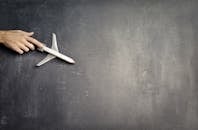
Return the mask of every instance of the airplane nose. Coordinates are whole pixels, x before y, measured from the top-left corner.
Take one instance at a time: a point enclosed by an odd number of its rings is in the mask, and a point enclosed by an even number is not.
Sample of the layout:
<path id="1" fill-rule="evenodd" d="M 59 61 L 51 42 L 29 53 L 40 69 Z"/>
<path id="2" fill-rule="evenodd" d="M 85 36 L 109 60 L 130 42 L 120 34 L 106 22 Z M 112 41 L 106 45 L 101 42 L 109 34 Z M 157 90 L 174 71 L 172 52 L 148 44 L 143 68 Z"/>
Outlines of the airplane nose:
<path id="1" fill-rule="evenodd" d="M 75 62 L 72 58 L 70 62 L 70 63 L 75 64 Z"/>

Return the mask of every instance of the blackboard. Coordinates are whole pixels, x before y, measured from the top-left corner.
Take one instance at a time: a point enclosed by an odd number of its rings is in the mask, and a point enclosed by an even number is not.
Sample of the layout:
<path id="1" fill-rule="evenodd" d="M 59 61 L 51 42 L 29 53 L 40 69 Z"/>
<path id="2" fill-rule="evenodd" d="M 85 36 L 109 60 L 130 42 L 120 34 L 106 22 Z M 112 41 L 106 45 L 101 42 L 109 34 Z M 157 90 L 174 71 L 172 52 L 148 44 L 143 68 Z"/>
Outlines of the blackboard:
<path id="1" fill-rule="evenodd" d="M 76 61 L 75 65 L 67 64 L 59 59 L 55 59 L 40 67 L 34 67 L 38 62 L 46 56 L 46 53 L 35 51 L 20 55 L 0 45 L 0 129 L 5 130 L 85 130 L 105 130 L 109 129 L 116 130 L 198 130 L 198 88 L 198 50 L 198 30 L 198 1 L 194 0 L 117 0 L 24 0 L 0 0 L 0 30 L 17 29 L 35 32 L 34 38 L 35 38 L 49 46 L 51 45 L 51 34 L 56 32 L 59 49 L 62 53 L 73 57 Z"/>

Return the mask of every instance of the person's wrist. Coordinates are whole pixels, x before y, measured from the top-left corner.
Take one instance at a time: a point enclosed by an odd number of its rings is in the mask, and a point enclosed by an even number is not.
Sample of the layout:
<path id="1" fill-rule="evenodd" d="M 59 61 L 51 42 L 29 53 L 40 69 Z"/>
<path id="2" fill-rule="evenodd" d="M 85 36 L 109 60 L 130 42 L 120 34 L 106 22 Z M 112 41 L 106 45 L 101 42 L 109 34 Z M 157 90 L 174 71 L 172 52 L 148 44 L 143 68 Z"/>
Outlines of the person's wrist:
<path id="1" fill-rule="evenodd" d="M 5 34 L 6 36 L 6 31 L 0 31 L 0 44 L 5 42 L 4 40 Z"/>
<path id="2" fill-rule="evenodd" d="M 0 44 L 3 43 L 4 39 L 3 41 L 3 38 L 5 34 L 5 32 L 4 31 L 0 31 Z"/>

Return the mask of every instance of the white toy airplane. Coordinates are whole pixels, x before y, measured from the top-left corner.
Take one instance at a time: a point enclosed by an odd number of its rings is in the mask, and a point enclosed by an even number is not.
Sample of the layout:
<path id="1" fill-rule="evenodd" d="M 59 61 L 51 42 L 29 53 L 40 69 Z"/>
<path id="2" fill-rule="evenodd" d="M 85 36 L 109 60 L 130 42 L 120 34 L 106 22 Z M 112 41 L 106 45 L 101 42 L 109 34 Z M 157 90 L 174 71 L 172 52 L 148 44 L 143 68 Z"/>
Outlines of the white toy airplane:
<path id="1" fill-rule="evenodd" d="M 57 35 L 53 33 L 52 36 L 52 46 L 53 47 L 49 48 L 45 46 L 41 49 L 37 49 L 42 52 L 44 51 L 48 53 L 49 53 L 43 60 L 39 62 L 36 66 L 40 66 L 57 57 L 69 63 L 74 64 L 75 62 L 73 59 L 67 56 L 60 53 L 59 52 L 57 44 L 56 36 Z"/>

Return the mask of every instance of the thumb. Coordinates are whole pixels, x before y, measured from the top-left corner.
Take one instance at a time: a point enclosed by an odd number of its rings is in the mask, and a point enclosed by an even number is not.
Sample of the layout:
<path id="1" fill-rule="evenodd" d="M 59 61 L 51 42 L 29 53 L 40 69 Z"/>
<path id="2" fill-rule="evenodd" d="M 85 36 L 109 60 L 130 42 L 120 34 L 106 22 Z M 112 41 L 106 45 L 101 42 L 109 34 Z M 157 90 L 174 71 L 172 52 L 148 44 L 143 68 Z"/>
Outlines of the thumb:
<path id="1" fill-rule="evenodd" d="M 31 36 L 35 33 L 33 32 L 28 32 L 27 35 L 29 36 Z"/>

